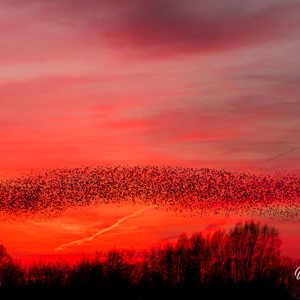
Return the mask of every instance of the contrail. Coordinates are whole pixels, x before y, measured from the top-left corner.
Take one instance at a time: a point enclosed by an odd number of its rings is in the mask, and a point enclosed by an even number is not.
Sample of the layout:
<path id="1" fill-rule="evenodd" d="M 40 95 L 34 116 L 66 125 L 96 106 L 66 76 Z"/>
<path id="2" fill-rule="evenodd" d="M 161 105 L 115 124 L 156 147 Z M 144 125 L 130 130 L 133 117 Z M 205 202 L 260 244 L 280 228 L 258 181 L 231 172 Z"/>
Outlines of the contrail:
<path id="1" fill-rule="evenodd" d="M 278 158 L 282 158 L 281 157 L 286 155 L 287 154 L 293 153 L 293 152 L 297 151 L 299 147 L 293 147 L 289 149 L 290 150 L 284 151 L 264 161 L 267 162 L 272 162 L 270 161 L 277 160 Z"/>
<path id="2" fill-rule="evenodd" d="M 130 218 L 132 218 L 140 214 L 151 207 L 146 207 L 130 215 L 124 217 L 120 219 L 115 223 L 109 227 L 105 228 L 93 235 L 89 237 L 77 240 L 69 243 L 63 244 L 56 248 L 55 251 L 59 251 L 64 249 L 66 247 L 71 245 L 75 245 L 75 244 L 79 245 L 86 241 L 90 241 L 106 232 L 111 230 L 117 227 L 123 222 Z"/>

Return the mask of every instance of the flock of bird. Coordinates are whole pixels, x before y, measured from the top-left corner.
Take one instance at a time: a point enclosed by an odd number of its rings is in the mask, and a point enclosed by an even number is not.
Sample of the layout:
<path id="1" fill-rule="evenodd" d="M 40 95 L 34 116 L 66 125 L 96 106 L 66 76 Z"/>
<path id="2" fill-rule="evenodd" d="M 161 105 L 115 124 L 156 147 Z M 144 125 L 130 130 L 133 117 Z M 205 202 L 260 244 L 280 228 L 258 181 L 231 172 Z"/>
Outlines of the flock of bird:
<path id="1" fill-rule="evenodd" d="M 257 175 L 241 172 L 230 172 L 223 170 L 171 167 L 141 166 L 101 166 L 97 167 L 85 167 L 69 169 L 52 169 L 0 181 L 0 212 L 16 216 L 41 216 L 45 218 L 57 215 L 69 207 L 103 203 L 120 204 L 124 202 L 177 210 L 187 210 L 203 214 L 224 212 L 226 214 L 236 213 L 258 215 L 266 215 L 294 221 L 299 219 L 300 178 L 296 176 L 273 176 Z"/>

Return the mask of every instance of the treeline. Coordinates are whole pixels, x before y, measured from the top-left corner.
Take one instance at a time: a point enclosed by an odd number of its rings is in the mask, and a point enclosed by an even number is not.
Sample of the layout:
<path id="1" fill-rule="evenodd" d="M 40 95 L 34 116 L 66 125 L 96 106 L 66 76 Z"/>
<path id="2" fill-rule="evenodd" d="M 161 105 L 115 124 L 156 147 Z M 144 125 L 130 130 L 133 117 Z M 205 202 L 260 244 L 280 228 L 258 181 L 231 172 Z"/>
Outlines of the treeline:
<path id="1" fill-rule="evenodd" d="M 105 257 L 101 256 L 91 259 L 83 259 L 79 262 L 74 264 L 61 263 L 51 264 L 35 264 L 25 267 L 13 261 L 2 246 L 0 250 L 0 297 L 3 299 L 15 297 L 28 297 L 32 299 L 44 299 L 89 297 L 95 299 L 219 299 L 228 298 L 232 299 L 299 299 L 299 283 L 293 275 L 300 262 L 281 256 L 280 251 L 280 240 L 277 230 L 271 227 L 252 222 L 247 222 L 243 224 L 239 223 L 228 233 L 224 231 L 218 231 L 211 235 L 204 236 L 200 233 L 196 233 L 189 237 L 181 235 L 176 242 L 155 247 L 141 255 L 136 253 L 131 255 L 127 253 L 114 250 L 108 253 Z"/>

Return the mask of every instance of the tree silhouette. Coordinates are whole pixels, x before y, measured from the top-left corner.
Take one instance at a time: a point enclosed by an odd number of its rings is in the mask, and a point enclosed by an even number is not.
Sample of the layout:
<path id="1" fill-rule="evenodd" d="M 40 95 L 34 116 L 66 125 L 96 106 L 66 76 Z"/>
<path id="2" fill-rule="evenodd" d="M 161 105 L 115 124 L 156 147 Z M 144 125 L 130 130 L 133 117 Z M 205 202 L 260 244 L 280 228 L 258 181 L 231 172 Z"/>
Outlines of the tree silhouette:
<path id="1" fill-rule="evenodd" d="M 55 298 L 96 297 L 103 299 L 184 299 L 205 298 L 216 299 L 228 297 L 232 299 L 295 299 L 299 298 L 299 288 L 293 274 L 300 262 L 280 255 L 280 241 L 278 231 L 272 227 L 252 222 L 239 223 L 227 234 L 223 229 L 206 236 L 201 233 L 194 233 L 190 238 L 185 234 L 181 235 L 176 242 L 156 246 L 149 251 L 145 251 L 143 255 L 113 250 L 104 256 L 93 259 L 83 257 L 80 262 L 73 264 L 61 262 L 54 264 L 33 264 L 25 268 L 13 261 L 2 245 L 0 249 L 0 295 L 2 299 L 20 297 L 51 299 Z"/>
<path id="2" fill-rule="evenodd" d="M 9 254 L 7 253 L 6 248 L 2 245 L 0 245 L 0 266 L 7 263 L 10 263 L 12 260 Z"/>

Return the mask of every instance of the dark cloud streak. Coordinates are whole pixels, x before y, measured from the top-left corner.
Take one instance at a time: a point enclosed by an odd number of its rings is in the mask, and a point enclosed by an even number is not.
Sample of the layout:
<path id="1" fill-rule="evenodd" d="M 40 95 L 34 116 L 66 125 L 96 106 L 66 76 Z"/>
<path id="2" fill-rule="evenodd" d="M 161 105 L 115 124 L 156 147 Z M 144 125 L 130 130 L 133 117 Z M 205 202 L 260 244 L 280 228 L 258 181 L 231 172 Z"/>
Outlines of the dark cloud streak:
<path id="1" fill-rule="evenodd" d="M 47 22 L 59 24 L 72 30 L 72 35 L 76 34 L 82 38 L 85 43 L 103 44 L 123 48 L 124 53 L 133 50 L 144 50 L 135 55 L 149 54 L 166 56 L 180 53 L 211 52 L 236 49 L 244 46 L 253 45 L 286 36 L 292 30 L 299 26 L 299 15 L 300 3 L 292 0 L 258 1 L 243 1 L 229 0 L 225 1 L 213 0 L 209 1 L 199 0 L 188 0 L 184 1 L 172 0 L 145 0 L 139 1 L 135 0 L 99 1 L 92 0 L 62 1 L 56 1 L 47 2 L 41 1 L 33 1 L 29 2 L 34 9 L 33 17 Z"/>

